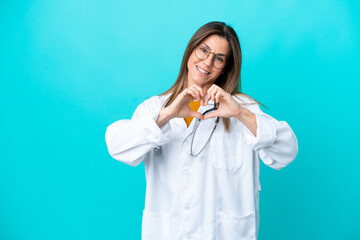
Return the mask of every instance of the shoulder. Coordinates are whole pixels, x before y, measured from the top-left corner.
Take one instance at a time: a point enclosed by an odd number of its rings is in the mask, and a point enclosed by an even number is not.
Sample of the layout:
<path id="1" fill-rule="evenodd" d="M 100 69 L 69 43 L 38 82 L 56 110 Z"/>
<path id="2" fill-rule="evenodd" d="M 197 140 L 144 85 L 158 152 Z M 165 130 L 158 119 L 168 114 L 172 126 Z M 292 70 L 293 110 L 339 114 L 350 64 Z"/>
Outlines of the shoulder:
<path id="1" fill-rule="evenodd" d="M 144 101 L 144 104 L 146 101 L 146 104 L 155 105 L 157 106 L 160 105 L 162 106 L 163 105 L 170 95 L 171 94 L 168 94 L 164 95 L 159 95 L 153 96 Z"/>
<path id="2" fill-rule="evenodd" d="M 156 95 L 149 98 L 142 102 L 137 108 L 143 110 L 147 110 L 158 109 L 163 106 L 166 100 L 170 95 L 171 94 L 166 94 L 168 95 Z"/>

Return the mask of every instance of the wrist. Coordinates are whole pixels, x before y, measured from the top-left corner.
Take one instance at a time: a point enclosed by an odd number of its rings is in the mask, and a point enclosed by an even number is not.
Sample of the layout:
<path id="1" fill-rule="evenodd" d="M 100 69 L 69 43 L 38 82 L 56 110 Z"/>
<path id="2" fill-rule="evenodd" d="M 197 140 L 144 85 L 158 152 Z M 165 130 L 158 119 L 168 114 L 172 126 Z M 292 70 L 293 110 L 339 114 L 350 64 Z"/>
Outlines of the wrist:
<path id="1" fill-rule="evenodd" d="M 167 108 L 162 108 L 160 111 L 159 115 L 162 115 L 162 117 L 166 122 L 170 121 L 173 117 L 169 108 L 170 107 L 165 107 Z"/>
<path id="2" fill-rule="evenodd" d="M 236 118 L 240 121 L 252 132 L 255 137 L 257 136 L 257 124 L 256 115 L 249 110 L 245 108 L 243 108 L 242 111 L 237 114 Z"/>
<path id="3" fill-rule="evenodd" d="M 241 121 L 245 121 L 243 120 L 252 116 L 252 115 L 251 111 L 245 108 L 241 107 L 235 114 L 235 118 L 236 118 Z"/>
<path id="4" fill-rule="evenodd" d="M 160 128 L 161 127 L 164 125 L 173 118 L 171 113 L 168 108 L 168 107 L 166 108 L 161 108 L 156 122 Z"/>

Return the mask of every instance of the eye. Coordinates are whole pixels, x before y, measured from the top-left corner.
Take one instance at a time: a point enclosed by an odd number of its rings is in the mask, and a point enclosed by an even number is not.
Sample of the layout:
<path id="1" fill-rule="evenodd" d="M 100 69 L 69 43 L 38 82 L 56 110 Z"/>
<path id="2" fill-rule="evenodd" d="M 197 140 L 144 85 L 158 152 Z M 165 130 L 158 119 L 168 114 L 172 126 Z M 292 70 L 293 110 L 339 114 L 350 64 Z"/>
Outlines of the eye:
<path id="1" fill-rule="evenodd" d="M 224 59 L 220 57 L 217 56 L 216 59 L 216 61 L 218 61 L 222 63 L 223 61 L 224 63 Z"/>
<path id="2" fill-rule="evenodd" d="M 209 51 L 205 48 L 203 48 L 201 47 L 200 49 L 202 52 L 207 54 L 208 52 Z"/>

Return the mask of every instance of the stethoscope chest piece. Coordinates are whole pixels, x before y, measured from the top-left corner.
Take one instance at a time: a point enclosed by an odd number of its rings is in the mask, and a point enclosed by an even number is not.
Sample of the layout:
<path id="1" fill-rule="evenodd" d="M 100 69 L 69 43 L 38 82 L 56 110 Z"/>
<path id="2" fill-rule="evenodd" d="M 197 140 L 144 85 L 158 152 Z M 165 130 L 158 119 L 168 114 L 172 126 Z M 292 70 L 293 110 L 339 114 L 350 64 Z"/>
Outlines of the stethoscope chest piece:
<path id="1" fill-rule="evenodd" d="M 154 149 L 156 154 L 161 154 L 162 148 L 160 145 L 158 147 L 157 145 Z"/>

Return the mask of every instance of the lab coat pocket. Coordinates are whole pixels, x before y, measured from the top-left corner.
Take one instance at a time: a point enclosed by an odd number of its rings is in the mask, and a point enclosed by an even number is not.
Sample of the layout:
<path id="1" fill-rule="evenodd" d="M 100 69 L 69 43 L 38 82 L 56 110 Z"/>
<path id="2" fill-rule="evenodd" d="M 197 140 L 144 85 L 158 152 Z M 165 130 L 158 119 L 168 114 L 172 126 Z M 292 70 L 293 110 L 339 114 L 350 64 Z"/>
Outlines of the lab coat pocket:
<path id="1" fill-rule="evenodd" d="M 235 216 L 227 214 L 221 211 L 217 211 L 216 222 L 217 226 L 216 227 L 216 240 L 256 240 L 256 235 L 255 230 L 256 232 L 255 221 L 255 212 L 251 212 L 250 214 L 243 216 Z"/>
<path id="2" fill-rule="evenodd" d="M 223 170 L 236 171 L 241 167 L 243 160 L 242 152 L 243 153 L 238 140 L 240 136 L 235 136 L 218 134 L 214 135 L 211 141 L 211 147 L 212 151 L 210 151 L 212 156 L 212 160 L 215 168 Z"/>
<path id="3" fill-rule="evenodd" d="M 142 231 L 142 240 L 169 240 L 170 238 L 170 219 L 169 215 L 165 213 L 153 212 L 148 211 L 144 210 L 143 212 Z"/>

